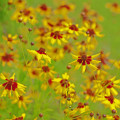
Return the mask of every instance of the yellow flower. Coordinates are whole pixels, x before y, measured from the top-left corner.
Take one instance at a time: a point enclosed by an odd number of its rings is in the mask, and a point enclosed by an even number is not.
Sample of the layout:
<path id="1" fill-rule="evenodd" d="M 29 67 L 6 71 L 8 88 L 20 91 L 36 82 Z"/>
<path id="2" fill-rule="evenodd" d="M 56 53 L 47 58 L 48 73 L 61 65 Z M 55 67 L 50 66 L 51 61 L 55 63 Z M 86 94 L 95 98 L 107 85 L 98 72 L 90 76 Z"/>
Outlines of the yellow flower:
<path id="1" fill-rule="evenodd" d="M 56 72 L 52 70 L 53 68 L 54 67 L 50 67 L 46 64 L 47 65 L 43 65 L 40 69 L 40 73 L 39 76 L 42 77 L 40 76 L 45 76 L 43 77 L 44 79 L 48 78 L 48 79 L 53 77 Z"/>
<path id="2" fill-rule="evenodd" d="M 106 6 L 108 8 L 114 13 L 120 14 L 120 5 L 116 2 L 112 3 L 107 3 Z"/>
<path id="3" fill-rule="evenodd" d="M 15 59 L 19 56 L 18 55 L 15 51 L 11 51 L 10 54 L 7 50 L 7 48 L 4 52 L 0 53 L 0 60 L 2 61 L 2 65 L 5 66 L 6 63 L 8 66 L 12 66 L 11 65 L 13 62 L 15 64 L 17 60 Z"/>
<path id="4" fill-rule="evenodd" d="M 69 12 L 74 10 L 75 6 L 72 4 L 67 4 L 64 2 L 62 2 L 62 4 L 58 6 L 58 8 L 54 11 L 56 15 L 57 14 L 63 14 L 61 15 L 66 16 L 68 13 Z"/>
<path id="5" fill-rule="evenodd" d="M 64 56 L 64 52 L 62 48 L 54 47 L 50 47 L 52 46 L 48 47 L 48 54 L 52 59 L 56 61 L 61 60 Z"/>
<path id="6" fill-rule="evenodd" d="M 86 22 L 84 23 L 84 27 L 81 28 L 82 32 L 84 36 L 87 36 L 87 40 L 88 42 L 93 38 L 96 36 L 101 37 L 103 37 L 102 33 L 101 35 L 100 33 L 96 28 L 96 23 L 92 23 L 92 25 L 91 25 Z"/>
<path id="7" fill-rule="evenodd" d="M 120 100 L 116 99 L 111 93 L 109 96 L 105 95 L 97 95 L 99 96 L 95 99 L 102 102 L 102 104 L 103 104 L 108 107 L 112 110 L 114 110 L 112 109 L 116 110 L 116 108 L 120 108 Z"/>
<path id="8" fill-rule="evenodd" d="M 56 93 L 62 94 L 66 94 L 66 96 L 68 92 L 73 92 L 76 90 L 72 89 L 76 86 L 75 85 L 69 82 L 68 79 L 69 79 L 69 75 L 67 73 L 63 73 L 65 74 L 62 74 L 62 78 L 54 78 L 52 81 L 56 83 L 56 85 L 55 89 Z"/>
<path id="9" fill-rule="evenodd" d="M 47 4 L 43 4 L 39 6 L 38 6 L 36 10 L 38 11 L 36 12 L 38 12 L 42 15 L 50 15 L 51 13 L 51 8 L 46 5 Z"/>
<path id="10" fill-rule="evenodd" d="M 13 20 L 17 20 L 18 22 L 27 23 L 28 21 L 32 24 L 35 24 L 37 22 L 34 9 L 31 7 L 27 8 L 25 8 L 20 10 L 16 10 L 13 15 L 12 18 Z"/>
<path id="11" fill-rule="evenodd" d="M 51 63 L 51 59 L 46 53 L 44 48 L 40 48 L 39 50 L 31 50 L 27 49 L 28 52 L 33 55 L 37 57 L 38 61 L 42 60 L 40 59 L 44 59 L 48 62 Z"/>
<path id="12" fill-rule="evenodd" d="M 6 78 L 1 72 L 0 77 L 0 78 L 7 81 L 7 82 L 4 83 L 0 85 L 0 89 L 3 89 L 1 96 L 2 97 L 7 95 L 7 93 L 10 98 L 11 96 L 11 94 L 12 92 L 15 97 L 19 97 L 19 94 L 26 93 L 24 91 L 26 87 L 27 86 L 25 86 L 21 84 L 16 82 L 14 76 L 15 76 L 15 72 L 12 77 L 9 78 L 11 79 Z"/>
<path id="13" fill-rule="evenodd" d="M 25 109 L 27 109 L 26 104 L 31 103 L 33 101 L 28 99 L 32 96 L 25 96 L 21 95 L 17 98 L 11 98 L 13 99 L 12 104 L 18 103 L 18 106 L 20 109 L 22 105 L 24 108 Z"/>
<path id="14" fill-rule="evenodd" d="M 14 114 L 12 119 L 5 119 L 8 120 L 24 120 L 25 116 L 25 113 L 23 113 L 20 117 L 16 117 Z"/>
<path id="15" fill-rule="evenodd" d="M 64 30 L 65 30 L 71 34 L 76 33 L 74 34 L 78 36 L 81 30 L 78 26 L 78 24 L 66 23 L 65 21 L 64 24 L 65 25 L 63 29 Z"/>
<path id="16" fill-rule="evenodd" d="M 114 61 L 114 66 L 118 69 L 120 69 L 120 60 L 118 61 Z"/>
<path id="17" fill-rule="evenodd" d="M 84 73 L 86 69 L 86 64 L 90 67 L 95 70 L 97 70 L 97 67 L 91 63 L 96 63 L 94 64 L 101 62 L 97 60 L 94 60 L 94 58 L 95 58 L 100 55 L 98 54 L 95 55 L 89 56 L 84 53 L 78 56 L 72 54 L 72 57 L 75 59 L 77 59 L 69 64 L 71 64 L 75 65 L 75 70 L 79 69 L 82 64 L 82 73 Z"/>
<path id="18" fill-rule="evenodd" d="M 20 41 L 16 40 L 17 36 L 18 35 L 11 36 L 13 35 L 9 34 L 6 36 L 2 36 L 3 40 L 6 40 L 9 47 L 12 48 L 13 44 L 16 44 Z"/>
<path id="19" fill-rule="evenodd" d="M 38 78 L 38 77 L 40 73 L 40 69 L 38 68 L 28 68 L 29 76 L 32 78 Z"/>
<path id="20" fill-rule="evenodd" d="M 120 82 L 120 78 L 119 80 L 115 80 L 116 77 L 113 77 L 113 78 L 106 80 L 98 80 L 94 81 L 94 85 L 95 83 L 94 87 L 96 88 L 96 92 L 100 92 L 99 93 L 108 95 L 108 96 L 112 93 L 114 95 L 118 95 L 118 93 L 115 88 L 119 88 L 120 90 L 120 86 L 118 85 Z"/>
<path id="21" fill-rule="evenodd" d="M 71 105 L 73 103 L 77 102 L 79 99 L 79 97 L 77 96 L 75 91 L 71 91 L 69 90 L 67 94 L 62 94 L 60 98 L 61 100 L 62 105 L 63 104 L 68 103 L 66 104 Z"/>
<path id="22" fill-rule="evenodd" d="M 108 120 L 119 120 L 120 118 L 120 116 L 118 115 L 112 115 L 114 116 L 107 115 L 106 118 Z"/>
<path id="23" fill-rule="evenodd" d="M 61 45 L 63 41 L 64 43 L 69 42 L 65 39 L 66 37 L 66 35 L 61 32 L 62 31 L 58 29 L 54 29 L 54 31 L 49 32 L 47 36 L 49 36 L 46 38 L 50 39 L 51 43 L 54 44 L 57 42 L 59 46 L 60 45 Z"/>

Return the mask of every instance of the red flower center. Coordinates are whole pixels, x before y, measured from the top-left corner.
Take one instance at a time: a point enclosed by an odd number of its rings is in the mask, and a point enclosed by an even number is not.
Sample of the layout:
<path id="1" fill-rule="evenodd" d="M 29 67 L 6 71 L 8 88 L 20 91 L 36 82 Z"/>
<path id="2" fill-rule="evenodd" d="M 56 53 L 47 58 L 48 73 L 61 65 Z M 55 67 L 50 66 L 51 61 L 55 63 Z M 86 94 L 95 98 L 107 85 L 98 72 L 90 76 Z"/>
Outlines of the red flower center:
<path id="1" fill-rule="evenodd" d="M 13 79 L 7 80 L 9 79 L 6 79 L 8 82 L 2 84 L 3 87 L 4 85 L 5 89 L 11 90 L 11 88 L 14 92 L 17 87 L 17 83 L 12 81 L 14 80 Z"/>
<path id="2" fill-rule="evenodd" d="M 89 34 L 90 38 L 91 36 L 94 37 L 95 35 L 95 33 L 93 29 L 88 29 L 86 33 Z"/>
<path id="3" fill-rule="evenodd" d="M 34 75 L 39 75 L 39 73 L 37 71 L 33 70 L 32 73 Z"/>
<path id="4" fill-rule="evenodd" d="M 102 84 L 103 87 L 112 88 L 114 84 L 112 84 L 114 83 L 110 81 L 112 80 L 105 80 Z"/>
<path id="5" fill-rule="evenodd" d="M 91 56 L 86 57 L 88 56 L 85 55 L 80 56 L 82 57 L 78 57 L 77 63 L 78 61 L 81 65 L 82 62 L 82 65 L 85 65 L 85 63 L 90 64 L 90 63 L 92 60 L 91 61 Z"/>
<path id="6" fill-rule="evenodd" d="M 47 7 L 46 4 L 41 5 L 40 7 L 43 11 L 47 11 Z"/>
<path id="7" fill-rule="evenodd" d="M 23 120 L 23 117 L 18 117 L 16 118 L 12 120 Z"/>
<path id="8" fill-rule="evenodd" d="M 44 72 L 49 72 L 50 70 L 48 66 L 43 66 L 42 69 Z"/>
<path id="9" fill-rule="evenodd" d="M 52 85 L 53 81 L 52 83 L 52 79 L 49 79 L 48 81 L 49 85 Z"/>
<path id="10" fill-rule="evenodd" d="M 106 100 L 107 99 L 112 105 L 114 101 L 114 96 L 112 95 L 108 96 L 105 96 Z"/>
<path id="11" fill-rule="evenodd" d="M 13 39 L 8 37 L 8 41 L 11 42 L 12 42 Z"/>
<path id="12" fill-rule="evenodd" d="M 86 42 L 83 40 L 80 44 L 82 45 L 86 45 Z"/>
<path id="13" fill-rule="evenodd" d="M 117 3 L 113 3 L 112 5 L 114 8 L 118 8 L 118 4 Z"/>
<path id="14" fill-rule="evenodd" d="M 22 0 L 18 0 L 18 3 L 22 3 L 23 1 Z"/>
<path id="15" fill-rule="evenodd" d="M 70 7 L 67 5 L 62 5 L 57 9 L 61 9 L 66 8 L 68 10 L 70 10 Z"/>
<path id="16" fill-rule="evenodd" d="M 90 96 L 94 96 L 94 93 L 90 88 L 86 90 L 86 93 Z"/>
<path id="17" fill-rule="evenodd" d="M 78 31 L 78 27 L 77 29 L 76 25 L 72 25 L 68 28 L 74 31 Z"/>
<path id="18" fill-rule="evenodd" d="M 60 82 L 61 86 L 64 87 L 68 88 L 70 85 L 68 80 L 66 79 L 62 79 Z"/>
<path id="19" fill-rule="evenodd" d="M 40 54 L 46 54 L 45 51 L 45 49 L 44 48 L 40 48 L 40 49 L 36 51 Z"/>
<path id="20" fill-rule="evenodd" d="M 2 60 L 6 62 L 13 61 L 14 59 L 13 60 L 13 55 L 6 53 L 3 57 L 2 55 Z"/>
<path id="21" fill-rule="evenodd" d="M 31 12 L 29 11 L 31 10 L 24 9 L 23 12 L 25 16 L 29 16 Z"/>
<path id="22" fill-rule="evenodd" d="M 23 96 L 20 96 L 19 99 L 21 101 L 23 101 Z"/>
<path id="23" fill-rule="evenodd" d="M 79 102 L 77 108 L 84 108 L 84 104 L 80 102 L 80 104 Z"/>
<path id="24" fill-rule="evenodd" d="M 54 38 L 55 39 L 61 39 L 63 34 L 59 34 L 61 33 L 58 31 L 54 31 L 56 32 L 52 32 L 50 36 Z"/>

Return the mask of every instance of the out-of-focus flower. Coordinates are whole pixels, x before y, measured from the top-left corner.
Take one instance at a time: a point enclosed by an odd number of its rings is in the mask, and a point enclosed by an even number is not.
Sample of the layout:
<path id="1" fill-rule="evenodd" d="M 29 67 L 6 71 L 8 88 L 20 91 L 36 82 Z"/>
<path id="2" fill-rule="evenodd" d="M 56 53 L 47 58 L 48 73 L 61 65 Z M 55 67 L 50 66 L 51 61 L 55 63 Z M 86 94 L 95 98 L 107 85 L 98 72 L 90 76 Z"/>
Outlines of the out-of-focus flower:
<path id="1" fill-rule="evenodd" d="M 61 15 L 66 16 L 69 12 L 74 10 L 75 6 L 72 4 L 66 4 L 64 1 L 62 4 L 58 6 L 56 10 L 54 11 L 56 15 L 57 14 L 63 14 Z"/>
<path id="2" fill-rule="evenodd" d="M 112 3 L 107 3 L 106 6 L 108 8 L 114 13 L 120 14 L 120 5 L 116 2 Z"/>
<path id="3" fill-rule="evenodd" d="M 46 5 L 47 4 L 43 4 L 39 6 L 38 6 L 36 10 L 38 11 L 36 12 L 38 12 L 42 15 L 50 15 L 51 13 L 51 8 Z"/>
<path id="4" fill-rule="evenodd" d="M 21 95 L 17 98 L 11 98 L 13 99 L 12 104 L 18 103 L 18 107 L 21 108 L 22 105 L 24 108 L 25 109 L 27 109 L 26 104 L 28 104 L 32 102 L 33 101 L 28 99 L 32 96 L 25 96 Z"/>
<path id="5" fill-rule="evenodd" d="M 6 40 L 9 47 L 12 48 L 13 48 L 13 44 L 16 44 L 20 41 L 16 40 L 17 36 L 18 35 L 11 36 L 13 35 L 9 34 L 6 36 L 2 35 L 4 36 L 2 36 L 3 40 Z"/>
<path id="6" fill-rule="evenodd" d="M 16 117 L 14 114 L 12 119 L 5 119 L 8 120 L 24 120 L 25 116 L 25 113 L 23 113 L 20 117 Z"/>
<path id="7" fill-rule="evenodd" d="M 18 22 L 27 23 L 28 21 L 32 24 L 35 24 L 37 22 L 34 9 L 31 7 L 27 8 L 25 8 L 20 10 L 16 10 L 13 15 L 12 18 L 13 20 L 17 20 Z"/>

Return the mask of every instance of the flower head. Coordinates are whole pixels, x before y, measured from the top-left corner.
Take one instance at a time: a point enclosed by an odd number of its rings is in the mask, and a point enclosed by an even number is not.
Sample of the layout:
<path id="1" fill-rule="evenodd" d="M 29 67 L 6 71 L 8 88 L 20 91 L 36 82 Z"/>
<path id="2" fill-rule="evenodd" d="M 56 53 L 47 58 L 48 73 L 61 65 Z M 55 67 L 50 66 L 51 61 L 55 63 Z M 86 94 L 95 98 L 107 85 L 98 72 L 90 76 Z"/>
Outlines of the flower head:
<path id="1" fill-rule="evenodd" d="M 11 79 L 6 78 L 1 72 L 0 77 L 0 78 L 7 81 L 7 82 L 4 83 L 0 85 L 0 89 L 4 89 L 3 90 L 1 94 L 1 97 L 6 96 L 8 93 L 9 97 L 11 97 L 11 93 L 13 93 L 15 97 L 19 97 L 19 94 L 24 93 L 26 93 L 24 91 L 26 87 L 27 86 L 25 86 L 21 84 L 16 82 L 14 76 L 15 76 L 15 72 L 12 77 L 9 78 Z"/>

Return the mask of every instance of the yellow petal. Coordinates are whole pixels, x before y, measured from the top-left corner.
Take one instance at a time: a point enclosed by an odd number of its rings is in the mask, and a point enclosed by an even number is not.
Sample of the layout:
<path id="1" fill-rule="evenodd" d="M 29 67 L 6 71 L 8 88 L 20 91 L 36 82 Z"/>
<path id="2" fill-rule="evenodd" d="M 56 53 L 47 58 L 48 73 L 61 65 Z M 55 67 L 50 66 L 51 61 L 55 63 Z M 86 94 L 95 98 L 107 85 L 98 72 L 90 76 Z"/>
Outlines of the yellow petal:
<path id="1" fill-rule="evenodd" d="M 1 72 L 0 77 L 1 79 L 5 80 L 6 78 Z"/>
<path id="2" fill-rule="evenodd" d="M 9 78 L 14 80 L 15 72 L 12 76 L 12 77 Z"/>
<path id="3" fill-rule="evenodd" d="M 82 65 L 82 73 L 84 73 L 86 69 L 86 65 Z"/>

